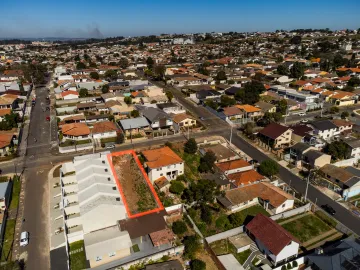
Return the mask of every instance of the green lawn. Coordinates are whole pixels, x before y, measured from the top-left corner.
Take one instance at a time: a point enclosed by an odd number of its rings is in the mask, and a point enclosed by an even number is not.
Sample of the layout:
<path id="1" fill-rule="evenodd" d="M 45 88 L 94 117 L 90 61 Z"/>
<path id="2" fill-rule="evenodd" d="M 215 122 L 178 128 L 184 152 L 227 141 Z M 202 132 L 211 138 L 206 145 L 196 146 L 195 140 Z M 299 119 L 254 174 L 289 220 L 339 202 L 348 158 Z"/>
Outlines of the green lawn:
<path id="1" fill-rule="evenodd" d="M 70 269 L 73 270 L 80 270 L 88 268 L 88 264 L 86 260 L 85 250 L 84 245 L 84 241 L 82 240 L 69 244 L 69 252 L 80 249 L 82 248 L 83 250 L 74 254 L 72 254 L 69 256 L 70 262 Z"/>
<path id="2" fill-rule="evenodd" d="M 5 176 L 1 176 L 0 179 L 0 183 L 4 182 L 8 182 L 9 181 L 9 177 Z"/>
<path id="3" fill-rule="evenodd" d="M 241 265 L 243 265 L 246 260 L 250 255 L 251 254 L 251 250 L 249 249 L 247 250 L 246 250 L 242 252 L 235 254 L 234 255 L 237 260 L 238 260 Z"/>
<path id="4" fill-rule="evenodd" d="M 6 225 L 3 243 L 2 242 L 3 247 L 2 248 L 1 261 L 11 261 L 12 246 L 14 238 L 14 234 L 16 222 L 15 218 L 11 220 L 8 220 L 6 221 Z"/>
<path id="5" fill-rule="evenodd" d="M 13 209 L 17 209 L 17 208 L 19 204 L 19 199 L 21 187 L 21 182 L 18 177 L 15 176 L 13 179 L 12 197 L 11 198 L 9 209 L 11 210 Z"/>
<path id="6" fill-rule="evenodd" d="M 59 166 L 54 170 L 53 175 L 54 178 L 59 177 L 60 177 L 60 170 L 61 166 Z"/>
<path id="7" fill-rule="evenodd" d="M 258 205 L 255 205 L 235 213 L 237 215 L 241 218 L 243 224 L 247 216 L 255 216 L 260 213 L 261 213 L 266 216 L 270 216 L 270 215 L 262 206 Z"/>
<path id="8" fill-rule="evenodd" d="M 315 215 L 318 217 L 327 224 L 332 227 L 336 227 L 337 225 L 337 224 L 336 220 L 330 217 L 322 211 L 320 210 L 319 210 L 315 212 Z"/>
<path id="9" fill-rule="evenodd" d="M 314 215 L 308 215 L 293 221 L 287 223 L 282 225 L 283 229 L 284 228 L 297 238 L 302 242 L 306 242 L 312 238 L 317 236 L 331 229 L 326 223 Z"/>

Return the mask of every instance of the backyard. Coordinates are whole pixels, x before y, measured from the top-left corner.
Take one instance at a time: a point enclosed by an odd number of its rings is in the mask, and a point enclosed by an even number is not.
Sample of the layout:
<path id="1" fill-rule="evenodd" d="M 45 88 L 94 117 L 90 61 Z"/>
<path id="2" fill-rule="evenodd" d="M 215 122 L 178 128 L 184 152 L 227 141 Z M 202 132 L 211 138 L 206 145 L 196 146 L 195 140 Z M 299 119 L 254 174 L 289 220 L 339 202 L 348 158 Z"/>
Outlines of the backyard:
<path id="1" fill-rule="evenodd" d="M 316 237 L 332 229 L 332 228 L 319 218 L 313 214 L 309 214 L 300 218 L 286 223 L 282 225 L 281 226 L 291 233 L 293 236 L 297 238 L 303 243 L 308 241 L 315 237 Z"/>
<path id="2" fill-rule="evenodd" d="M 216 241 L 210 244 L 210 246 L 213 251 L 217 256 L 227 254 L 233 254 L 236 259 L 238 260 L 241 265 L 243 265 L 246 260 L 250 255 L 251 254 L 251 250 L 249 249 L 239 253 L 236 253 L 236 248 L 227 240 L 229 239 L 221 239 L 223 240 Z"/>
<path id="3" fill-rule="evenodd" d="M 88 265 L 86 259 L 84 244 L 84 241 L 82 240 L 78 241 L 77 241 L 70 244 L 69 247 L 70 266 L 71 270 L 80 270 L 88 268 Z"/>
<path id="4" fill-rule="evenodd" d="M 184 160 L 184 165 L 185 163 L 184 170 L 184 174 L 186 178 L 186 179 L 195 181 L 199 179 L 200 177 L 198 170 L 198 168 L 200 164 L 200 155 L 197 153 L 193 154 L 189 154 L 185 152 L 184 151 L 184 143 L 176 143 L 172 144 L 171 149 Z"/>
<path id="5" fill-rule="evenodd" d="M 1 260 L 2 262 L 11 260 L 12 252 L 12 246 L 14 238 L 14 234 L 16 222 L 15 218 L 10 220 L 8 219 L 6 222 L 6 226 L 4 235 L 4 239 L 2 245 L 2 249 Z"/>

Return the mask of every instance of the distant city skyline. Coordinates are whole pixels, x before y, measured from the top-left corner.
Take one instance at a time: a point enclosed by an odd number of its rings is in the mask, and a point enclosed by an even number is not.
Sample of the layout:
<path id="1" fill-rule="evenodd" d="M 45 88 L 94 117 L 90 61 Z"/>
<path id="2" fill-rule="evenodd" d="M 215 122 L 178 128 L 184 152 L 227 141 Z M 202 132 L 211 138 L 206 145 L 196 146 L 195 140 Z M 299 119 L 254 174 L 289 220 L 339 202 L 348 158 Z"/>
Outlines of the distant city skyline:
<path id="1" fill-rule="evenodd" d="M 282 0 L 274 1 L 259 0 L 250 2 L 225 0 L 221 1 L 215 0 L 198 1 L 184 0 L 180 2 L 170 2 L 162 0 L 144 1 L 137 0 L 131 1 L 111 1 L 79 0 L 75 1 L 65 0 L 58 2 L 43 0 L 28 1 L 24 0 L 2 2 L 2 15 L 0 19 L 0 38 L 37 38 L 50 37 L 73 38 L 99 38 L 113 36 L 134 36 L 167 33 L 171 34 L 180 33 L 225 32 L 233 31 L 240 32 L 287 30 L 305 28 L 329 28 L 333 30 L 346 29 L 360 29 L 360 0 L 350 0 L 343 2 L 337 0 L 319 1 L 304 0 L 295 2 Z"/>

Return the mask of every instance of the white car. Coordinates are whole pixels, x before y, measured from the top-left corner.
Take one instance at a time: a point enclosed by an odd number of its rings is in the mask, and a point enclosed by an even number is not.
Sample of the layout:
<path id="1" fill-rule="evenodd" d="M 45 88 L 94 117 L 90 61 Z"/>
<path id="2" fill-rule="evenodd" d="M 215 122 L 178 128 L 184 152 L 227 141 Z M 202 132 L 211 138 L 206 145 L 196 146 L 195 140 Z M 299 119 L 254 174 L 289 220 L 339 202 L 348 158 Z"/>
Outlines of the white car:
<path id="1" fill-rule="evenodd" d="M 298 114 L 300 116 L 305 116 L 307 114 L 303 112 Z"/>
<path id="2" fill-rule="evenodd" d="M 303 119 L 302 121 L 301 119 L 301 123 L 307 123 L 309 121 L 307 119 Z"/>
<path id="3" fill-rule="evenodd" d="M 20 241 L 20 246 L 24 246 L 28 245 L 29 236 L 28 232 L 24 231 L 26 232 L 22 232 L 21 234 Z"/>

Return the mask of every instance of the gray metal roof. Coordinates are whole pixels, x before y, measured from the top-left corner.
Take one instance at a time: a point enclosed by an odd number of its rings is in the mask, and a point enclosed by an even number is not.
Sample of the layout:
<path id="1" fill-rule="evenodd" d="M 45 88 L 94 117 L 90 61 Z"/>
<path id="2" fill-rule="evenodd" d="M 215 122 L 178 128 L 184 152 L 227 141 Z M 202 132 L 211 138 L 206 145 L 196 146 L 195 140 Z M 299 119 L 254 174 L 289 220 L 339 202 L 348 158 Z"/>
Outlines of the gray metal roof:
<path id="1" fill-rule="evenodd" d="M 144 117 L 137 117 L 139 118 L 124 119 L 119 121 L 120 125 L 122 126 L 123 130 L 128 130 L 132 129 L 141 128 L 149 126 L 149 124 L 148 120 Z"/>
<path id="2" fill-rule="evenodd" d="M 0 184 L 0 198 L 4 198 L 7 190 L 8 188 L 9 182 L 3 182 L 1 183 Z"/>
<path id="3" fill-rule="evenodd" d="M 319 120 L 321 121 L 316 121 L 311 124 L 315 129 L 322 131 L 333 129 L 336 129 L 337 127 L 336 125 L 329 120 Z"/>
<path id="4" fill-rule="evenodd" d="M 171 119 L 170 116 L 161 110 L 157 108 L 140 106 L 137 106 L 137 108 L 141 111 L 142 115 L 148 119 L 151 123 L 155 122 L 163 118 L 170 119 Z"/>

